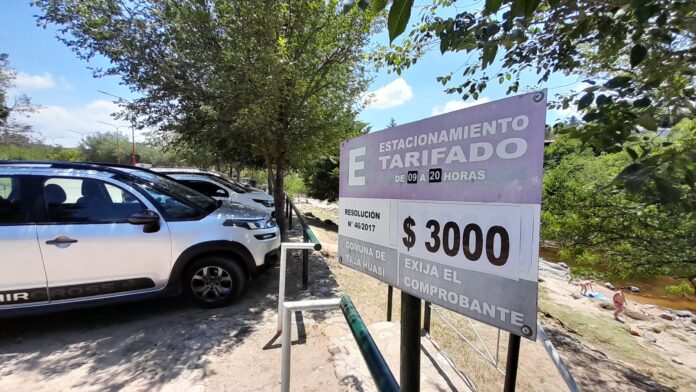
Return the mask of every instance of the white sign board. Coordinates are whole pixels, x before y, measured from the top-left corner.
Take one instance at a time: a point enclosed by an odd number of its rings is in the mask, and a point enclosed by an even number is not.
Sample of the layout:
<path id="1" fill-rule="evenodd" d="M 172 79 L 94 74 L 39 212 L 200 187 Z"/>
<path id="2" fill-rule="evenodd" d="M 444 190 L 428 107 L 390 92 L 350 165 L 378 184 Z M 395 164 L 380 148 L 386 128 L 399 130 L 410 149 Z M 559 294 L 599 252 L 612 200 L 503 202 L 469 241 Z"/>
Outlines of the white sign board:
<path id="1" fill-rule="evenodd" d="M 537 284 L 540 207 L 546 104 L 546 91 L 504 99 L 372 133 L 344 142 L 341 147 L 339 217 L 339 260 L 343 264 L 372 276 L 415 296 L 529 339 L 536 339 Z"/>

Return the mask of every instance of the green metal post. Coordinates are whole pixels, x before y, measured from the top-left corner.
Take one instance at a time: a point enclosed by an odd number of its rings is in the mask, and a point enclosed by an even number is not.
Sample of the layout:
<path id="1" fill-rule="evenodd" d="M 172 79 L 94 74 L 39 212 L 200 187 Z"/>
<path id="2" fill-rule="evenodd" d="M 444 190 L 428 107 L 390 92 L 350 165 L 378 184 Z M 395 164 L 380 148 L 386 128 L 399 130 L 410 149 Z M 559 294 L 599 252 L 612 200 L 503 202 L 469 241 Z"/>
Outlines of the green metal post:
<path id="1" fill-rule="evenodd" d="M 308 287 L 308 282 L 309 276 L 308 267 L 309 269 L 308 262 L 309 250 L 304 248 L 303 252 L 302 257 L 303 262 L 302 267 L 303 268 L 302 273 L 302 287 L 305 291 Z M 309 236 L 306 229 L 303 234 L 303 242 L 309 242 Z"/>
<path id="2" fill-rule="evenodd" d="M 427 301 L 425 301 L 424 308 L 424 313 L 423 328 L 427 334 L 430 334 L 431 318 L 431 303 Z"/>
<path id="3" fill-rule="evenodd" d="M 401 341 L 400 364 L 400 384 L 402 392 L 416 392 L 420 391 L 420 343 L 421 303 L 420 299 L 402 291 L 401 294 Z"/>
<path id="4" fill-rule="evenodd" d="M 285 199 L 285 217 L 286 215 L 287 217 L 290 206 L 289 208 L 289 199 L 286 194 L 284 195 Z"/>
<path id="5" fill-rule="evenodd" d="M 308 227 L 305 229 L 305 233 L 309 242 L 310 242 L 316 245 L 314 245 L 314 250 L 318 251 L 322 249 L 322 248 L 321 244 L 316 236 L 311 229 L 311 228 Z"/>
<path id="6" fill-rule="evenodd" d="M 399 391 L 399 387 L 391 371 L 376 345 L 363 321 L 348 296 L 342 294 L 340 305 L 344 315 L 363 357 L 377 387 L 380 392 L 394 392 Z"/>
<path id="7" fill-rule="evenodd" d="M 389 285 L 388 287 L 387 310 L 387 320 L 388 322 L 392 321 L 392 308 L 393 290 L 393 286 Z"/>
<path id="8" fill-rule="evenodd" d="M 289 209 L 288 218 L 288 229 L 289 231 L 292 230 L 292 219 L 293 209 L 292 200 L 288 197 L 289 202 L 289 206 L 288 211 Z"/>

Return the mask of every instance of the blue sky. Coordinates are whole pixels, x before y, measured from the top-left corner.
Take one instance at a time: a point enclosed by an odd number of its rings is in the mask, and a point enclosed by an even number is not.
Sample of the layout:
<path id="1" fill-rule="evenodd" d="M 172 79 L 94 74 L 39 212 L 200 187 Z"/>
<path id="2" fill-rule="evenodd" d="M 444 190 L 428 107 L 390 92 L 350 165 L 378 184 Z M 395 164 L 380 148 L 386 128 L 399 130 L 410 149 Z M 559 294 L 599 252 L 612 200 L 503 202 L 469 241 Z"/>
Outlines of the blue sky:
<path id="1" fill-rule="evenodd" d="M 128 99 L 134 97 L 126 86 L 121 85 L 119 77 L 93 78 L 90 68 L 108 65 L 107 59 L 97 57 L 89 62 L 78 59 L 72 51 L 55 38 L 56 30 L 52 25 L 45 29 L 36 25 L 34 16 L 38 11 L 23 0 L 5 0 L 0 15 L 0 53 L 8 53 L 11 66 L 16 70 L 17 76 L 12 94 L 26 94 L 41 108 L 24 121 L 32 125 L 37 132 L 35 136 L 44 138 L 45 142 L 74 147 L 80 142 L 81 133 L 110 131 L 114 128 L 98 123 L 100 121 L 123 127 L 122 132 L 128 131 L 127 123 L 113 119 L 111 115 L 119 109 L 113 97 L 100 93 L 100 90 Z M 372 103 L 360 114 L 360 119 L 372 125 L 373 130 L 384 129 L 392 117 L 399 125 L 445 112 L 473 105 L 471 101 L 464 103 L 455 95 L 444 94 L 442 85 L 435 80 L 436 76 L 444 75 L 460 67 L 469 55 L 455 54 L 442 55 L 437 51 L 427 55 L 412 68 L 403 72 L 401 76 L 382 70 L 377 73 L 369 90 L 372 94 Z M 575 79 L 556 74 L 546 85 L 536 85 L 534 75 L 522 79 L 522 89 L 550 88 L 549 96 L 578 87 Z M 505 97 L 505 87 L 492 83 L 479 99 L 478 103 Z M 551 122 L 571 112 L 559 113 L 549 111 L 547 121 Z M 376 42 L 386 42 L 386 32 L 372 40 Z M 137 132 L 136 139 L 145 140 L 141 132 Z M 492 64 L 493 69 L 498 69 L 500 65 Z"/>

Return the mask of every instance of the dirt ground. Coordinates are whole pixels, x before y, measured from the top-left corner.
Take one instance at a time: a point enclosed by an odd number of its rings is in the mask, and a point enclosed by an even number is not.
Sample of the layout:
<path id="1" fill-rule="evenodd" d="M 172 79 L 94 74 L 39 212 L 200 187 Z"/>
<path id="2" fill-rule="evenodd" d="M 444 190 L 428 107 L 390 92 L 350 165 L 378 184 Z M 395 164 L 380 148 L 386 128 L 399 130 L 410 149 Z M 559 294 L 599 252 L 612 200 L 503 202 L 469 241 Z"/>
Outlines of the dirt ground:
<path id="1" fill-rule="evenodd" d="M 612 390 L 640 391 L 644 390 L 659 391 L 696 391 L 696 324 L 690 320 L 677 317 L 670 321 L 659 317 L 666 311 L 655 306 L 629 301 L 619 323 L 613 319 L 613 310 L 600 307 L 601 301 L 578 296 L 579 289 L 578 285 L 547 277 L 541 286 L 543 290 L 540 295 L 540 310 L 543 323 L 547 325 L 554 342 L 561 352 L 580 385 L 606 388 Z M 596 283 L 593 288 L 611 299 L 613 292 Z"/>
<path id="2" fill-rule="evenodd" d="M 49 391 L 150 391 L 173 392 L 234 391 L 277 391 L 280 386 L 281 337 L 277 333 L 276 315 L 279 270 L 276 266 L 252 282 L 240 301 L 225 308 L 209 310 L 190 307 L 181 297 L 4 320 L 0 321 L 0 391 L 26 392 Z M 293 324 L 291 391 L 373 391 L 374 383 L 340 310 L 296 313 Z M 301 260 L 299 251 L 292 251 L 288 261 L 286 300 L 330 298 L 340 296 L 341 290 L 323 257 L 316 253 L 310 257 L 309 290 L 301 290 Z M 465 381 L 429 342 L 424 342 L 422 373 L 424 391 L 469 390 Z M 378 323 L 369 327 L 398 380 L 398 323 Z"/>
<path id="3" fill-rule="evenodd" d="M 242 300 L 227 308 L 208 310 L 190 307 L 180 297 L 0 321 L 0 391 L 22 392 L 27 391 L 277 391 L 280 378 L 280 340 L 276 333 L 278 267 L 262 275 L 251 284 Z M 541 274 L 545 277 L 540 285 L 540 320 L 582 390 L 641 391 L 696 391 L 696 324 L 678 319 L 671 321 L 659 318 L 664 310 L 648 305 L 628 304 L 640 320 L 624 316 L 625 324 L 614 321 L 609 310 L 599 307 L 597 302 L 588 298 L 577 298 L 578 287 L 563 280 Z M 336 259 L 337 225 L 324 219 L 336 220 L 335 206 L 302 206 L 316 217 L 308 219 L 324 247 L 323 257 L 310 257 L 310 290 L 299 290 L 301 264 L 296 256 L 289 259 L 288 299 L 336 297 L 342 291 L 351 298 L 383 349 L 392 369 L 399 367 L 394 342 L 398 341 L 398 324 L 385 324 L 387 288 L 385 284 L 339 264 Z M 373 388 L 365 366 L 348 334 L 340 310 L 305 313 L 296 319 L 293 335 L 292 391 L 367 391 Z M 495 329 L 445 310 L 433 312 L 428 356 L 434 357 L 427 381 L 440 365 L 454 362 L 466 387 L 434 384 L 432 390 L 498 391 L 502 389 L 507 336 Z M 518 391 L 563 391 L 565 385 L 541 344 L 523 339 L 518 376 Z M 400 304 L 398 290 L 394 290 L 392 320 L 398 323 Z M 475 350 L 489 354 L 490 363 Z M 475 348 L 463 343 L 461 337 L 468 339 Z"/>
<path id="4" fill-rule="evenodd" d="M 275 339 L 278 280 L 278 267 L 261 276 L 251 284 L 241 301 L 228 307 L 210 310 L 191 307 L 181 298 L 172 298 L 29 317 L 2 320 L 0 324 L 0 391 L 154 391 L 277 391 L 280 379 L 280 339 Z M 293 379 L 293 391 L 331 391 L 344 389 L 336 378 L 328 349 L 328 338 L 319 327 L 325 319 L 342 315 L 336 311 L 323 312 L 305 312 L 302 319 L 306 337 L 300 340 L 294 328 L 293 361 L 296 375 Z M 312 257 L 310 270 L 312 282 L 321 282 L 322 292 L 303 292 L 299 290 L 301 267 L 296 258 L 289 264 L 288 291 L 290 299 L 331 296 L 338 292 L 338 287 L 320 257 Z"/>
<path id="5" fill-rule="evenodd" d="M 658 318 L 665 311 L 653 306 L 630 303 L 628 307 L 645 316 L 645 320 L 637 320 L 624 316 L 625 324 L 613 320 L 612 311 L 601 308 L 596 300 L 582 297 L 576 300 L 579 287 L 562 279 L 546 276 L 540 284 L 539 307 L 539 320 L 582 390 L 633 391 L 696 391 L 696 324 L 678 320 L 668 321 Z M 494 359 L 498 353 L 498 369 L 504 370 L 507 345 L 507 333 L 501 333 L 499 342 L 496 329 L 445 310 L 440 310 L 432 315 L 431 336 L 478 391 L 498 391 L 502 389 L 503 377 L 501 372 L 461 339 L 443 319 L 453 326 L 481 352 L 489 352 Z M 368 323 L 386 320 L 387 285 L 338 263 L 336 256 L 338 206 L 310 201 L 299 207 L 311 216 L 308 220 L 324 245 L 327 262 L 340 286 L 349 294 Z M 517 389 L 527 391 L 553 391 L 568 390 L 541 343 L 522 339 Z M 399 320 L 399 291 L 394 289 L 393 319 Z M 653 343 L 646 340 L 646 331 L 658 340 Z M 611 293 L 596 283 L 598 290 L 611 297 Z M 627 330 L 631 326 L 639 336 L 634 336 Z"/>

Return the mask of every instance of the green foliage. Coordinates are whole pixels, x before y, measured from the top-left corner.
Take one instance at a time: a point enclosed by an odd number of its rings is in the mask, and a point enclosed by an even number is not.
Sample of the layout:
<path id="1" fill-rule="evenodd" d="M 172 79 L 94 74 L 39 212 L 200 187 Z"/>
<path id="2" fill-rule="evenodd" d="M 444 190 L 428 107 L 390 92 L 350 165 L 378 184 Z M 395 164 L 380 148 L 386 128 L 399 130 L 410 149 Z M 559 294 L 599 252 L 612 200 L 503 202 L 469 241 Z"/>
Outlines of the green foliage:
<path id="1" fill-rule="evenodd" d="M 305 195 L 307 194 L 306 188 L 301 176 L 297 173 L 291 173 L 286 176 L 284 180 L 285 184 L 285 192 L 293 198 L 300 194 Z"/>
<path id="2" fill-rule="evenodd" d="M 79 147 L 84 156 L 84 160 L 91 162 L 114 163 L 120 162 L 126 164 L 131 163 L 131 152 L 132 144 L 124 134 L 119 134 L 117 143 L 117 134 L 114 132 L 104 132 L 106 133 L 91 134 L 86 137 Z M 148 163 L 158 166 L 181 166 L 187 163 L 187 157 L 191 156 L 185 152 L 168 152 L 158 148 L 142 143 L 136 143 L 136 153 L 139 157 L 139 162 Z M 189 164 L 192 167 L 197 165 Z"/>
<path id="3" fill-rule="evenodd" d="M 394 0 L 389 11 L 388 22 L 389 38 L 391 43 L 393 40 L 404 32 L 408 24 L 411 15 L 411 11 L 414 1 L 412 0 Z"/>
<path id="4" fill-rule="evenodd" d="M 54 147 L 38 144 L 25 145 L 7 144 L 0 144 L 0 160 L 49 160 L 54 150 Z"/>
<path id="5" fill-rule="evenodd" d="M 696 218 L 693 213 L 652 203 L 646 203 L 643 198 L 611 186 L 615 178 L 631 160 L 630 155 L 620 152 L 596 156 L 581 149 L 579 140 L 562 135 L 547 149 L 542 201 L 542 238 L 555 241 L 561 245 L 561 259 L 571 260 L 584 271 L 591 270 L 602 271 L 611 276 L 624 277 L 681 272 L 684 265 L 696 264 Z M 675 132 L 668 138 L 655 137 L 655 143 L 679 143 L 681 132 Z"/>
<path id="6" fill-rule="evenodd" d="M 0 53 L 0 143 L 5 144 L 26 144 L 30 143 L 30 139 L 26 136 L 26 132 L 30 131 L 31 127 L 17 120 L 12 114 L 24 114 L 32 112 L 35 108 L 27 96 L 21 95 L 15 98 L 13 103 L 8 102 L 7 95 L 8 90 L 13 86 L 13 82 L 16 76 L 15 71 L 10 67 L 8 55 L 4 53 Z"/>
<path id="7" fill-rule="evenodd" d="M 596 270 L 595 268 L 589 267 L 578 266 L 574 266 L 571 270 L 571 274 L 575 277 L 584 279 L 603 280 L 607 278 L 607 274 L 601 271 Z"/>
<path id="8" fill-rule="evenodd" d="M 339 186 L 339 160 L 337 156 L 325 156 L 317 160 L 315 164 L 310 166 L 303 171 L 303 176 L 308 192 L 308 196 L 313 198 L 330 202 L 334 202 L 338 200 Z"/>
<path id="9" fill-rule="evenodd" d="M 34 160 L 99 162 L 104 163 L 117 163 L 115 132 L 90 135 L 76 148 L 55 147 L 42 144 L 29 142 L 18 144 L 0 144 L 0 160 Z M 136 146 L 137 154 L 140 158 L 140 162 L 149 163 L 159 166 L 173 166 L 186 164 L 186 155 L 163 151 L 163 150 L 146 144 L 138 143 Z M 121 163 L 130 163 L 131 143 L 124 142 L 123 135 L 121 135 L 120 149 Z"/>
<path id="10" fill-rule="evenodd" d="M 97 70 L 96 76 L 118 75 L 142 97 L 127 106 L 129 119 L 140 120 L 140 125 L 158 129 L 159 135 L 167 144 L 195 149 L 219 162 L 242 166 L 265 167 L 273 171 L 276 201 L 282 197 L 285 172 L 303 167 L 326 153 L 353 132 L 362 93 L 366 90 L 369 80 L 363 51 L 379 25 L 375 24 L 375 12 L 363 2 L 364 11 L 358 8 L 344 10 L 340 2 L 323 0 L 283 1 L 243 0 L 175 1 L 136 0 L 127 2 L 112 0 L 89 2 L 73 0 L 37 0 L 32 3 L 44 13 L 38 19 L 39 24 L 58 24 L 60 39 L 85 60 L 98 54 L 107 57 L 112 64 L 108 69 Z M 282 203 L 276 202 L 277 213 L 282 215 Z"/>
<path id="11" fill-rule="evenodd" d="M 672 295 L 693 296 L 696 294 L 696 290 L 694 288 L 690 283 L 685 281 L 677 285 L 666 285 L 665 290 L 666 294 Z"/>
<path id="12" fill-rule="evenodd" d="M 66 148 L 60 147 L 54 148 L 47 160 L 57 161 L 76 162 L 85 161 L 85 154 L 81 151 L 77 149 Z"/>
<path id="13" fill-rule="evenodd" d="M 668 205 L 687 211 L 696 211 L 696 203 L 692 180 L 696 171 L 696 149 L 656 149 L 652 144 L 653 133 L 674 127 L 683 119 L 696 117 L 696 69 L 693 65 L 696 60 L 696 25 L 693 21 L 696 14 L 696 3 L 692 0 L 620 0 L 611 2 L 590 0 L 488 0 L 477 9 L 468 6 L 462 11 L 454 1 L 436 0 L 431 5 L 421 7 L 421 19 L 398 46 L 383 47 L 378 59 L 398 74 L 430 51 L 472 53 L 475 60 L 438 79 L 446 88 L 445 92 L 460 94 L 464 100 L 477 97 L 494 81 L 506 86 L 508 93 L 518 92 L 522 75 L 536 72 L 542 85 L 553 74 L 573 75 L 588 85 L 582 91 L 565 94 L 550 104 L 552 108 L 567 108 L 574 104 L 583 113 L 582 124 L 564 130 L 579 140 L 596 154 L 615 153 L 630 145 L 641 150 L 625 167 L 629 172 L 618 171 L 614 186 L 622 187 L 633 194 L 647 193 L 646 202 Z M 402 24 L 392 12 L 395 8 L 402 9 L 405 2 L 393 1 L 390 12 L 388 26 L 391 38 L 402 33 Z M 501 64 L 500 71 L 492 72 L 489 65 L 496 61 Z"/>

